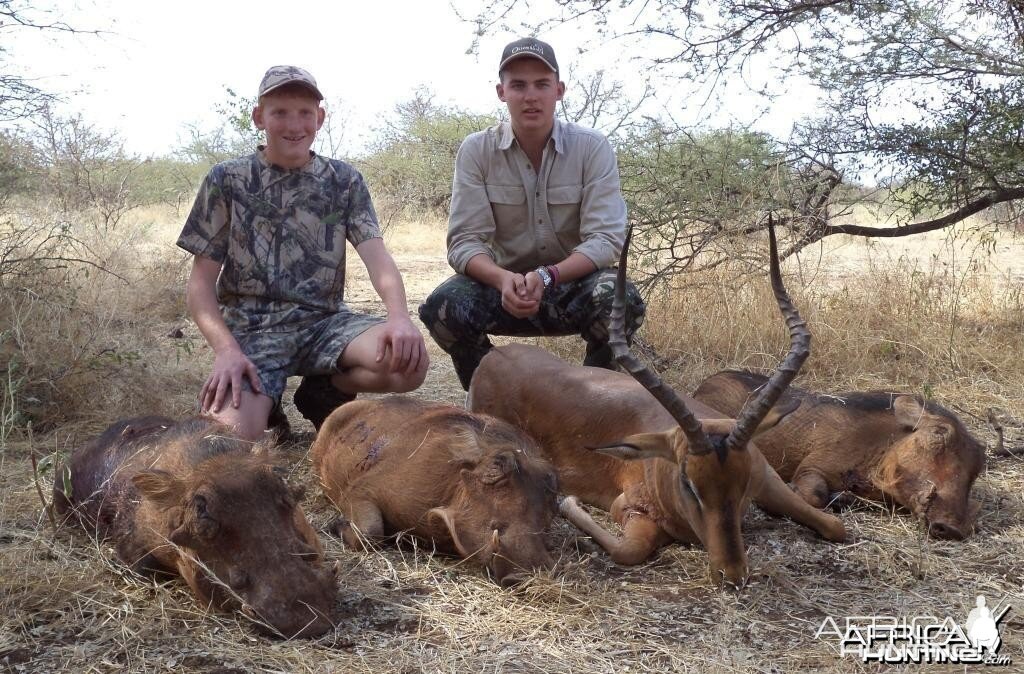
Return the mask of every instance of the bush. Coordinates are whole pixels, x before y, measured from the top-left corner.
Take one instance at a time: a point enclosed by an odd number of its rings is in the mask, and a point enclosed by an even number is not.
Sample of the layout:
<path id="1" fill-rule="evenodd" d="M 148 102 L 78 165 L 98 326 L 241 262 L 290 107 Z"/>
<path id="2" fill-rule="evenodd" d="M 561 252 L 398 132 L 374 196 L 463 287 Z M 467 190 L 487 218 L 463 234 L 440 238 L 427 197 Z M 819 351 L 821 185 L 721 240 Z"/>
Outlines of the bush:
<path id="1" fill-rule="evenodd" d="M 383 223 L 395 216 L 417 214 L 446 215 L 450 201 L 455 158 L 459 147 L 466 136 L 496 123 L 497 117 L 470 113 L 461 109 L 435 104 L 429 94 L 418 94 L 411 100 L 396 106 L 394 118 L 382 131 L 375 149 L 368 155 L 357 160 L 356 164 L 367 179 Z"/>
<path id="2" fill-rule="evenodd" d="M 632 265 L 640 283 L 649 286 L 683 272 L 715 267 L 732 258 L 749 258 L 746 235 L 761 228 L 760 222 L 767 210 L 786 208 L 794 188 L 794 173 L 770 136 L 746 131 L 725 130 L 694 134 L 651 123 L 620 141 L 618 151 L 623 190 L 632 224 L 638 260 Z"/>

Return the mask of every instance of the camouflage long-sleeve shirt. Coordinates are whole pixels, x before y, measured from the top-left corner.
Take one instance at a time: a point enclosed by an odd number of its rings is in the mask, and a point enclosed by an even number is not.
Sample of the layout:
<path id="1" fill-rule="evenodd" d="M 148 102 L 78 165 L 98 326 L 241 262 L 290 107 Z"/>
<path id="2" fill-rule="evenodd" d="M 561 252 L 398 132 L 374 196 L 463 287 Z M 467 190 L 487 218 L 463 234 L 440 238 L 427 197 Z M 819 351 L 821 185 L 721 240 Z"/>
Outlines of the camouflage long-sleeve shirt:
<path id="1" fill-rule="evenodd" d="M 286 331 L 301 328 L 342 307 L 344 289 L 346 240 L 355 246 L 381 234 L 370 196 L 361 174 L 346 163 L 312 154 L 310 162 L 298 169 L 285 169 L 268 163 L 259 151 L 252 155 L 215 165 L 205 179 L 176 245 L 194 254 L 224 263 L 216 288 L 226 324 L 233 331 Z"/>

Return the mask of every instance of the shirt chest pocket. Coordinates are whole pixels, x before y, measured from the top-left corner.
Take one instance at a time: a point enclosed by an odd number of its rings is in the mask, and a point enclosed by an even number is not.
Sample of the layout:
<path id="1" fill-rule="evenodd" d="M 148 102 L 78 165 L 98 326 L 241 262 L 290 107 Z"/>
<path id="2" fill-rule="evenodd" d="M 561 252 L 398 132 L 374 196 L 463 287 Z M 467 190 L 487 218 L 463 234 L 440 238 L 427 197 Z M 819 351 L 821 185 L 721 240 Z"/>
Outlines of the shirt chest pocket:
<path id="1" fill-rule="evenodd" d="M 580 210 L 582 199 L 582 185 L 566 185 L 568 186 L 549 187 L 546 193 L 549 213 L 556 230 L 561 231 L 569 230 L 578 232 L 580 224 Z"/>
<path id="2" fill-rule="evenodd" d="M 509 227 L 524 228 L 527 220 L 527 208 L 526 189 L 521 186 L 513 186 L 491 185 L 487 184 L 486 189 L 487 196 L 491 205 L 496 225 L 500 227 Z"/>

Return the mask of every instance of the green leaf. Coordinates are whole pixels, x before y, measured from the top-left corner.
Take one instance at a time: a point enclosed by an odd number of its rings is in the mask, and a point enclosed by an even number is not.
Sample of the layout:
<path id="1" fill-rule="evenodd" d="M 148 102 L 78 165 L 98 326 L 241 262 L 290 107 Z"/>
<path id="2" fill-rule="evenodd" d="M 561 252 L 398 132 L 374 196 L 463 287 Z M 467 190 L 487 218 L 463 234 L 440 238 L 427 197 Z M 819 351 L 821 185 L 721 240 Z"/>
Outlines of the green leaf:
<path id="1" fill-rule="evenodd" d="M 61 477 L 62 491 L 65 497 L 70 500 L 72 496 L 71 468 L 65 463 L 62 467 L 61 472 L 62 473 Z"/>
<path id="2" fill-rule="evenodd" d="M 37 462 L 37 469 L 40 474 L 45 474 L 52 466 L 56 456 L 54 453 L 49 455 L 45 456 Z"/>

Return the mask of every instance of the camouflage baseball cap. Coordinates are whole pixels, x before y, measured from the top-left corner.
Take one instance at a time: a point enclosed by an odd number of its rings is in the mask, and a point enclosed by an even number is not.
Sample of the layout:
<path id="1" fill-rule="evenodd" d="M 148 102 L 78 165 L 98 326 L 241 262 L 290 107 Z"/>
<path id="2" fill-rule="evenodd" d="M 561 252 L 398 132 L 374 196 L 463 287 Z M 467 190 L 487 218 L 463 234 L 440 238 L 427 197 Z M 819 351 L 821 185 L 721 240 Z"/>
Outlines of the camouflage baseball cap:
<path id="1" fill-rule="evenodd" d="M 499 66 L 499 74 L 507 64 L 515 59 L 523 57 L 530 57 L 540 60 L 550 69 L 557 74 L 559 70 L 553 49 L 548 43 L 532 38 L 522 38 L 508 44 L 504 49 Z"/>
<path id="2" fill-rule="evenodd" d="M 260 84 L 258 96 L 261 97 L 287 84 L 294 83 L 300 84 L 308 88 L 317 96 L 318 100 L 323 100 L 324 97 L 318 88 L 315 80 L 309 72 L 295 66 L 279 65 L 271 67 L 267 70 Z"/>

